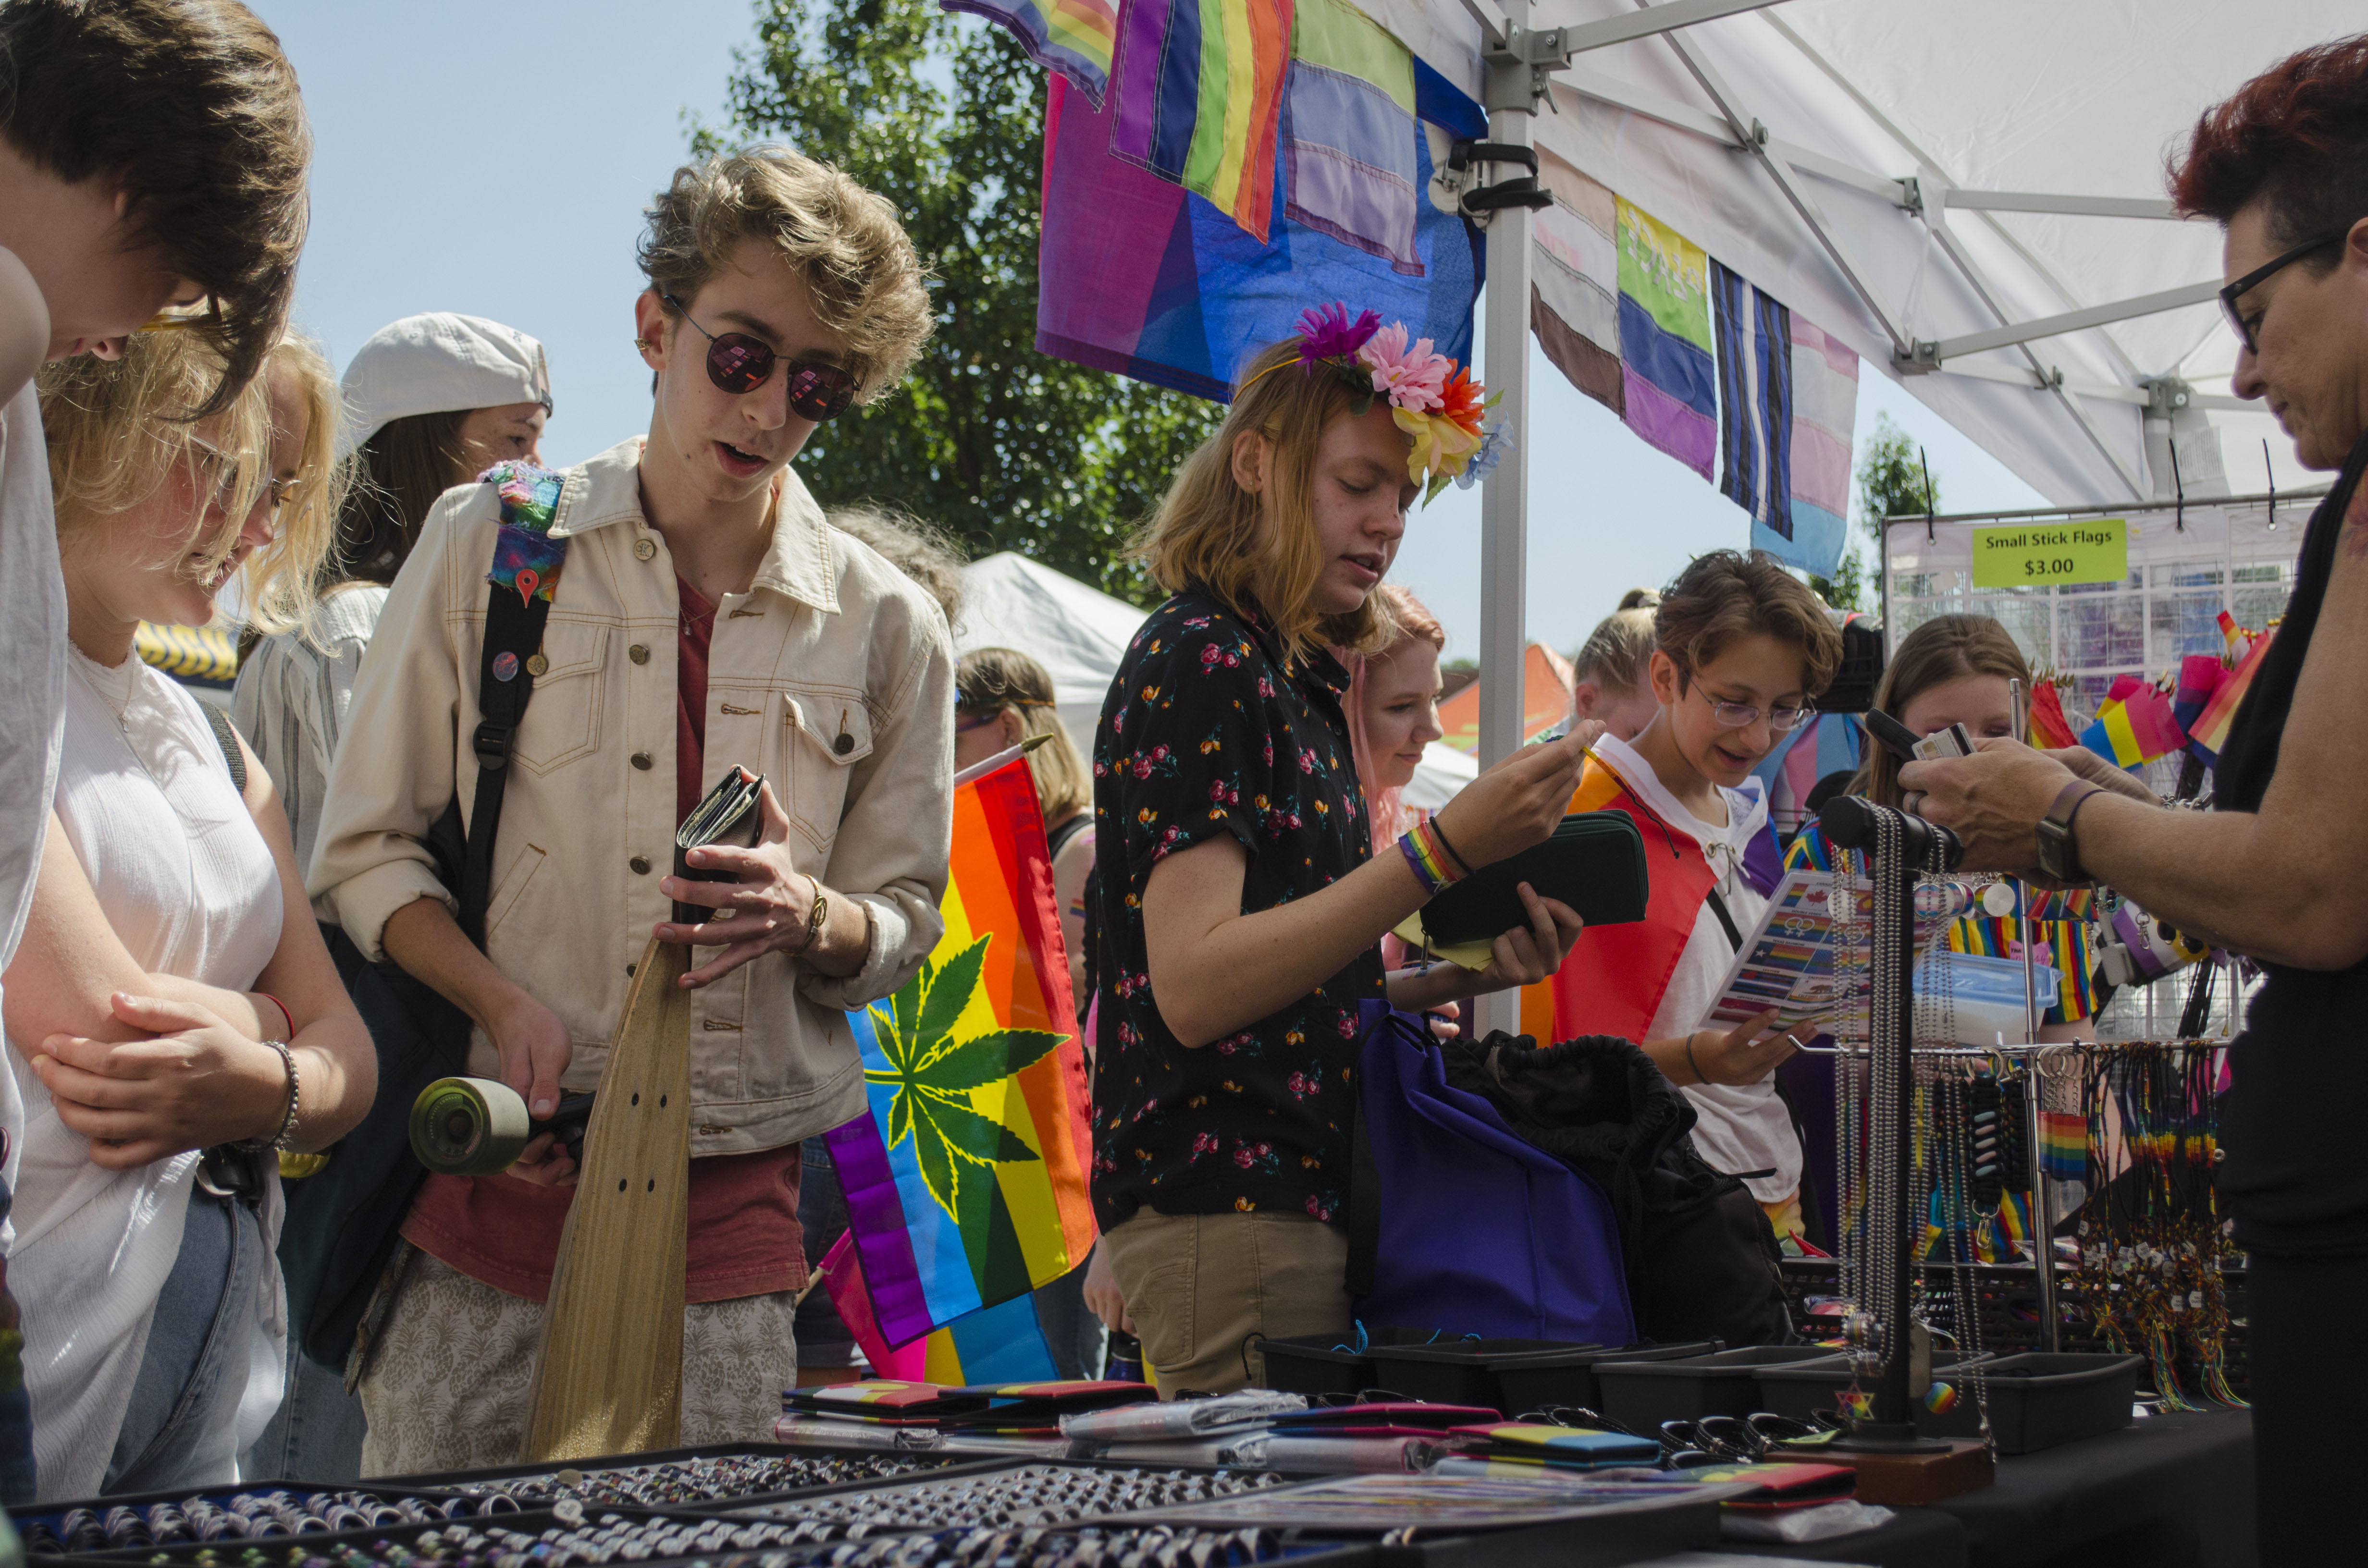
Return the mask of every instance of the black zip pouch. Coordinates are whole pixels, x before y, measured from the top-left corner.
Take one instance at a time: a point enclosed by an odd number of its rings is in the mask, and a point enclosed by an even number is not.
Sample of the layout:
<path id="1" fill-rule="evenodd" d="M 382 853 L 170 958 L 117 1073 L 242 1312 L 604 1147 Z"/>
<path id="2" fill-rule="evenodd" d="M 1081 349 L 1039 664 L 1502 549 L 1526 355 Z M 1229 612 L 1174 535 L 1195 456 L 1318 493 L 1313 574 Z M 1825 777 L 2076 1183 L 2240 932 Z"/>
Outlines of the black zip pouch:
<path id="1" fill-rule="evenodd" d="M 1493 938 L 1529 921 L 1517 888 L 1527 881 L 1540 896 L 1565 902 L 1591 926 L 1638 922 L 1645 917 L 1649 893 L 1649 875 L 1642 836 L 1633 818 L 1617 811 L 1598 811 L 1565 814 L 1547 840 L 1519 854 L 1480 869 L 1438 893 L 1419 914 L 1429 944 L 1443 947 Z"/>

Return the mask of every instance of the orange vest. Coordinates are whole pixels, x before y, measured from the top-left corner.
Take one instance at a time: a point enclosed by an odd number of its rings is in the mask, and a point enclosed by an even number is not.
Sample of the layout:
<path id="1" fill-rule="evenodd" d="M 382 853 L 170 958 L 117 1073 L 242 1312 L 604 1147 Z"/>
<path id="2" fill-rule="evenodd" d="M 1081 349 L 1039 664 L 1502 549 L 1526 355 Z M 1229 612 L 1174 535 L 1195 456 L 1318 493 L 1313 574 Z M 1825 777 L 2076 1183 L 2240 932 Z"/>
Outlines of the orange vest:
<path id="1" fill-rule="evenodd" d="M 1633 817 L 1645 841 L 1650 885 L 1646 915 L 1643 922 L 1586 928 L 1554 976 L 1522 990 L 1522 1030 L 1544 1045 L 1590 1034 L 1619 1036 L 1642 1044 L 1695 926 L 1702 906 L 1716 884 L 1716 874 L 1694 839 L 1673 829 L 1635 796 L 1610 767 L 1590 753 L 1568 808 L 1571 812 L 1613 809 Z"/>

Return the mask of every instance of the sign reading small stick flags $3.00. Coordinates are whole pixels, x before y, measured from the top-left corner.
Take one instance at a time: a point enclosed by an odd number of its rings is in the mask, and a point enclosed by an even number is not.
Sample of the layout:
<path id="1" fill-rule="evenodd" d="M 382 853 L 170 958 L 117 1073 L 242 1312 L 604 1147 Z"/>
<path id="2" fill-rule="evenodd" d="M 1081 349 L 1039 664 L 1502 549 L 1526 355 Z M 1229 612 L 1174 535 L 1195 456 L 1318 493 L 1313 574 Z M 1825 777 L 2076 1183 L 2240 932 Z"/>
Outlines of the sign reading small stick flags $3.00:
<path id="1" fill-rule="evenodd" d="M 2128 525 L 2124 518 L 2108 518 L 2067 522 L 1985 527 L 1972 529 L 1973 584 L 1975 589 L 2089 585 L 2123 581 L 2128 574 Z"/>

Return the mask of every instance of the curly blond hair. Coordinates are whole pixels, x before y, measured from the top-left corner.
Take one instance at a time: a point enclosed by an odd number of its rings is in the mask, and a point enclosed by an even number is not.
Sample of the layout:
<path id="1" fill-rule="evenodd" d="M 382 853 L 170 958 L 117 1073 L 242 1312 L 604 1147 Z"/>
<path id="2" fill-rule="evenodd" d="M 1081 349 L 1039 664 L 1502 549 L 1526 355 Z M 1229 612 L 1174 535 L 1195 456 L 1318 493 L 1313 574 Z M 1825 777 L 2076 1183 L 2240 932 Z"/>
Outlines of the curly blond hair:
<path id="1" fill-rule="evenodd" d="M 835 168 L 780 145 L 757 145 L 681 167 L 650 210 L 638 260 L 653 291 L 688 301 L 724 266 L 740 242 L 750 237 L 769 241 L 806 287 L 817 319 L 846 343 L 866 403 L 901 379 L 934 327 L 925 268 L 890 203 Z"/>

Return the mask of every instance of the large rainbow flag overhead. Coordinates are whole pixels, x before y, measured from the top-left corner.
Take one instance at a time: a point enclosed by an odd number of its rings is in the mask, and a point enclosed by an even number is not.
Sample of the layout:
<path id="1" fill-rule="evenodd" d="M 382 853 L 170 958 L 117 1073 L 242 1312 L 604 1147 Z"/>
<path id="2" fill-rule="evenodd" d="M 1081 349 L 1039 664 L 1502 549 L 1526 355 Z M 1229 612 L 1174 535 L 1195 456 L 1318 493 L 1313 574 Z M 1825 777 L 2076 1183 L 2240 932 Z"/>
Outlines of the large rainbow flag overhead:
<path id="1" fill-rule="evenodd" d="M 1031 773 L 1020 757 L 954 791 L 951 877 L 942 903 L 946 934 L 916 976 L 892 997 L 848 1016 L 865 1066 L 870 1112 L 825 1135 L 848 1202 L 849 1231 L 882 1337 L 893 1348 L 1061 1277 L 1086 1260 L 1097 1233 L 1087 1191 L 1090 1149 L 1087 1081 L 1053 897 L 1050 858 Z"/>

